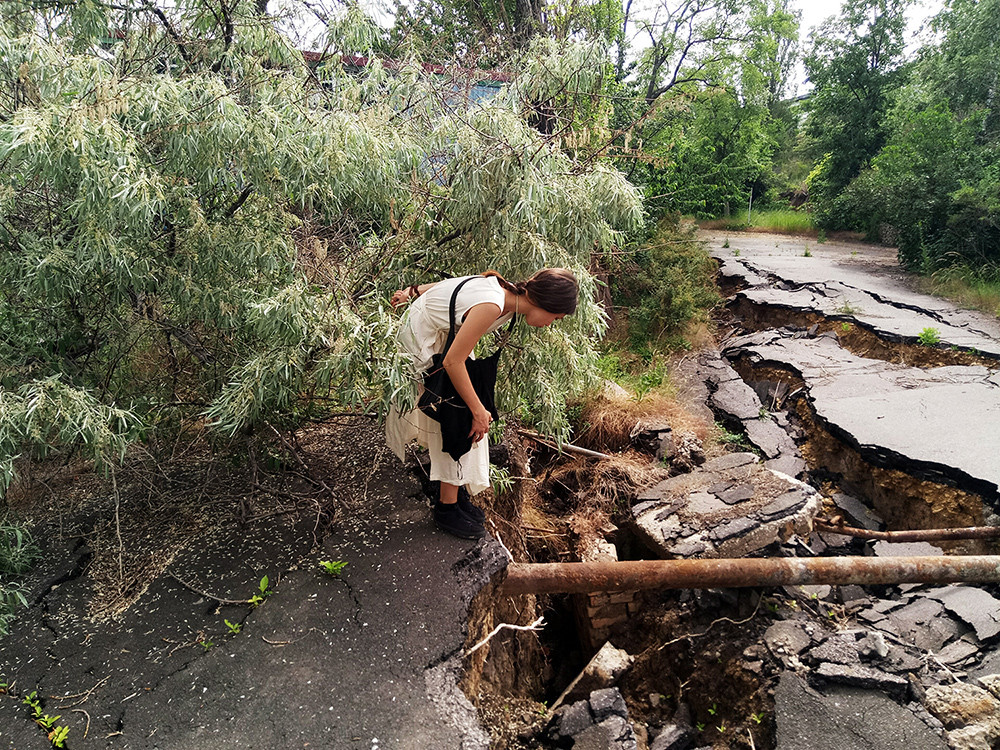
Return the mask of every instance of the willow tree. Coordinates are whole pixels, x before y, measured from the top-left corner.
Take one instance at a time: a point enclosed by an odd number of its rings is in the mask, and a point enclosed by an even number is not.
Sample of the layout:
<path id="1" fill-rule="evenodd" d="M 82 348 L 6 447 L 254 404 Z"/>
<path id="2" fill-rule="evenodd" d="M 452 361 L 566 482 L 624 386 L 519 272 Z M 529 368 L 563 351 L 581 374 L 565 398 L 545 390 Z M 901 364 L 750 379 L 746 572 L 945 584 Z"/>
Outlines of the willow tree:
<path id="1" fill-rule="evenodd" d="M 311 68 L 256 1 L 182 0 L 161 4 L 13 0 L 0 7 L 0 489 L 11 482 L 17 456 L 81 446 L 103 462 L 122 454 L 132 442 L 195 419 L 224 434 L 246 433 L 297 414 L 305 403 L 375 408 L 412 395 L 412 383 L 392 344 L 398 318 L 386 301 L 398 285 L 493 267 L 515 279 L 548 264 L 571 267 L 583 279 L 583 305 L 570 323 L 524 338 L 524 348 L 501 379 L 500 401 L 508 409 L 531 403 L 530 417 L 550 432 L 565 429 L 564 398 L 585 381 L 602 320 L 587 270 L 592 254 L 609 247 L 642 217 L 639 197 L 622 176 L 597 159 L 577 160 L 528 123 L 539 97 L 561 89 L 560 70 L 576 76 L 573 89 L 585 93 L 586 77 L 571 63 L 580 50 L 534 43 L 501 94 L 478 106 L 462 93 L 472 82 L 464 71 L 431 75 L 417 59 L 380 62 L 374 57 L 359 71 L 346 69 L 341 53 L 362 53 L 377 33 L 365 20 L 331 23 L 323 61 Z"/>

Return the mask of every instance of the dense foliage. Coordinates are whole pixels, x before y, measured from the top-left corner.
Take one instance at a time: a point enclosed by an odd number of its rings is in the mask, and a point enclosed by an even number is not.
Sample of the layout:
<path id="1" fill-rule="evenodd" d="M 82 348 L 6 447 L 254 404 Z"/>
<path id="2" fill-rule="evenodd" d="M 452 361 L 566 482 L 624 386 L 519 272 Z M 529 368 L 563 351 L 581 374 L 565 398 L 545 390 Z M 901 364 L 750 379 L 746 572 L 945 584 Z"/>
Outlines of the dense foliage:
<path id="1" fill-rule="evenodd" d="M 597 80 L 579 67 L 589 50 L 537 38 L 521 58 L 520 72 L 499 95 L 477 106 L 453 93 L 471 83 L 462 70 L 433 74 L 412 58 L 350 70 L 337 53 L 312 69 L 257 3 L 187 0 L 159 8 L 149 4 L 24 2 L 0 5 L 0 491 L 11 481 L 17 455 L 81 447 L 103 462 L 121 454 L 130 442 L 190 419 L 204 419 L 224 435 L 247 431 L 312 404 L 369 408 L 411 395 L 412 383 L 392 344 L 398 317 L 387 308 L 389 293 L 402 284 L 492 268 L 516 279 L 546 265 L 570 266 L 582 277 L 584 293 L 580 313 L 560 326 L 525 337 L 516 378 L 505 376 L 501 401 L 511 408 L 525 399 L 543 428 L 563 429 L 565 394 L 583 384 L 593 357 L 591 338 L 604 326 L 587 269 L 592 253 L 609 248 L 642 220 L 639 195 L 619 173 L 599 159 L 575 157 L 529 123 L 535 102 L 565 88 L 567 76 L 582 93 Z M 372 29 L 363 21 L 330 25 L 327 49 L 357 53 Z"/>
<path id="2" fill-rule="evenodd" d="M 977 274 L 1000 278 L 1000 101 L 998 97 L 1000 55 L 995 38 L 1000 5 L 996 0 L 950 0 L 931 23 L 935 41 L 922 49 L 910 66 L 899 66 L 902 52 L 900 6 L 868 3 L 869 10 L 878 4 L 892 33 L 882 48 L 891 62 L 880 72 L 860 61 L 853 67 L 872 83 L 848 106 L 849 97 L 842 95 L 840 108 L 831 106 L 827 119 L 819 117 L 835 93 L 818 85 L 810 127 L 823 154 L 810 183 L 810 199 L 820 220 L 829 228 L 855 228 L 899 246 L 900 259 L 914 270 L 927 271 L 958 264 Z M 849 45 L 845 53 L 829 60 L 828 68 L 837 69 L 866 47 Z M 854 127 L 836 128 L 828 117 L 848 118 Z"/>

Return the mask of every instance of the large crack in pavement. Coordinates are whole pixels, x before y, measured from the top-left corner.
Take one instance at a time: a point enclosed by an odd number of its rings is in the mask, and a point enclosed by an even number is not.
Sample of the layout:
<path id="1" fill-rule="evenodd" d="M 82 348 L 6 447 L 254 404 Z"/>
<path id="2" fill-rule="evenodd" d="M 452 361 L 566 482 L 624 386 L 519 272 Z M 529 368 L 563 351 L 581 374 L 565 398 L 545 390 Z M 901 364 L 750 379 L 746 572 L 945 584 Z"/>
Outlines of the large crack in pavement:
<path id="1" fill-rule="evenodd" d="M 802 381 L 815 424 L 871 465 L 978 495 L 994 510 L 1000 505 L 1000 463 L 995 454 L 1000 441 L 1000 377 L 995 369 L 1000 353 L 1000 326 L 996 321 L 917 294 L 881 276 L 876 277 L 849 262 L 859 250 L 831 252 L 820 258 L 796 251 L 789 240 L 773 242 L 741 237 L 725 250 L 716 237 L 708 242 L 735 299 L 744 304 L 729 304 L 737 320 L 756 333 L 728 338 L 722 351 L 727 360 L 742 362 L 741 373 L 754 379 L 753 372 L 783 367 Z M 940 325 L 940 348 L 913 346 L 908 350 L 897 342 L 916 340 L 932 323 Z M 905 366 L 898 361 L 911 361 L 921 367 Z"/>

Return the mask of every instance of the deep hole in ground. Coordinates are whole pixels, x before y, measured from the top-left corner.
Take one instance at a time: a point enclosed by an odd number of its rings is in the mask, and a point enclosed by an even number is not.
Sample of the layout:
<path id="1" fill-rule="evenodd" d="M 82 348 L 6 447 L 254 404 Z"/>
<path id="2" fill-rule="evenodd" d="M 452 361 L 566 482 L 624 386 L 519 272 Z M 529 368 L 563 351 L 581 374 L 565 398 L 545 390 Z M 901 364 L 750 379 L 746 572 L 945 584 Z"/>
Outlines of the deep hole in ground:
<path id="1" fill-rule="evenodd" d="M 638 732 L 652 737 L 681 714 L 698 731 L 691 747 L 768 748 L 775 744 L 774 687 L 781 665 L 764 644 L 763 632 L 778 619 L 809 610 L 820 623 L 848 623 L 841 593 L 823 603 L 784 589 L 646 592 L 636 598 L 636 611 L 609 631 L 610 642 L 634 658 L 618 683 Z M 548 716 L 545 709 L 580 671 L 597 648 L 581 623 L 579 600 L 567 595 L 505 600 L 488 591 L 474 611 L 469 640 L 473 644 L 500 621 L 525 625 L 541 613 L 549 624 L 539 634 L 500 634 L 470 670 L 469 695 L 475 695 L 486 726 L 492 730 L 495 749 L 557 747 L 545 732 Z M 656 481 L 629 464 L 653 467 L 651 456 L 631 452 L 608 463 L 568 459 L 540 449 L 533 452 L 534 475 L 529 475 L 523 446 L 510 471 L 531 478 L 501 500 L 516 559 L 541 562 L 580 560 L 592 554 L 594 543 L 612 543 L 619 559 L 648 559 L 654 557 L 631 530 L 629 508 L 642 484 Z M 805 479 L 828 496 L 844 491 L 874 509 L 889 529 L 978 525 L 995 517 L 980 495 L 949 482 L 910 474 L 836 435 L 813 412 L 803 380 L 790 368 L 737 360 L 732 365 L 770 411 L 782 410 L 799 432 L 797 443 L 810 468 Z M 831 331 L 844 348 L 859 356 L 924 368 L 951 365 L 996 367 L 997 361 L 973 352 L 884 339 L 849 316 L 833 317 L 776 307 L 757 306 L 744 299 L 728 305 L 726 322 L 741 332 L 789 326 L 816 336 Z M 592 420 L 577 441 L 599 452 L 629 451 L 636 414 L 624 413 Z M 861 540 L 846 541 L 838 552 L 811 552 L 800 539 L 754 553 L 764 556 L 799 554 L 796 543 L 809 554 L 862 554 L 866 544 Z M 997 544 L 979 541 L 940 544 L 950 553 L 996 553 Z M 869 587 L 875 597 L 890 596 L 892 587 Z"/>

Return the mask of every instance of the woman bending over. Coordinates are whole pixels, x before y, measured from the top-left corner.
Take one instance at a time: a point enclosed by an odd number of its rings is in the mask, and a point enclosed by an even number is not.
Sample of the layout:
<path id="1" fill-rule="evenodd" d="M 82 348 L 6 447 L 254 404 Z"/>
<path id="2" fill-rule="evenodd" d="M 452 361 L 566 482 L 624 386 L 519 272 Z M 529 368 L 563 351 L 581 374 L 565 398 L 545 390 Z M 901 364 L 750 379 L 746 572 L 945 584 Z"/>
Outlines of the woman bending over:
<path id="1" fill-rule="evenodd" d="M 455 300 L 455 337 L 444 358 L 443 366 L 455 389 L 472 414 L 471 449 L 457 460 L 442 449 L 441 424 L 417 409 L 405 414 L 391 411 L 387 425 L 388 444 L 402 461 L 406 444 L 413 439 L 428 449 L 431 461 L 430 480 L 440 482 L 440 497 L 434 504 L 433 519 L 438 528 L 461 538 L 479 538 L 485 534 L 483 511 L 471 502 L 470 498 L 489 487 L 489 459 L 487 435 L 492 417 L 473 387 L 465 364 L 480 339 L 504 325 L 516 315 L 523 315 L 527 325 L 544 328 L 576 310 L 579 284 L 573 274 L 564 268 L 542 269 L 523 282 L 511 283 L 492 270 L 480 276 L 455 278 L 413 286 L 394 292 L 390 302 L 394 306 L 409 302 L 397 340 L 401 350 L 412 358 L 414 373 L 421 381 L 434 356 L 444 351 L 450 328 L 449 308 L 453 293 L 461 285 Z M 468 489 L 460 494 L 460 486 Z"/>

